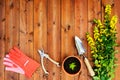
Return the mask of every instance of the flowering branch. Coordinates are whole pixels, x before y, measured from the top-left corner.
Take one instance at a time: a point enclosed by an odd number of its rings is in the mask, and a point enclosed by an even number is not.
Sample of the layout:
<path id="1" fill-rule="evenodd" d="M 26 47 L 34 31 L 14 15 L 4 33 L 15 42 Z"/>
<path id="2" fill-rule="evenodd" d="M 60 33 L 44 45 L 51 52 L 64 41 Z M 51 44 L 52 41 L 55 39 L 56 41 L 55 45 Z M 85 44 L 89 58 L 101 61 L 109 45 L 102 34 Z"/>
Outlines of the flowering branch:
<path id="1" fill-rule="evenodd" d="M 112 16 L 112 19 L 110 15 L 111 15 L 111 7 L 110 5 L 106 5 L 105 12 L 104 20 L 103 24 L 100 20 L 95 19 L 92 21 L 96 24 L 94 28 L 94 29 L 93 33 L 94 31 L 94 37 L 92 38 L 89 33 L 86 34 L 87 40 L 91 50 L 92 55 L 94 62 L 94 70 L 96 75 L 95 75 L 93 79 L 96 80 L 112 80 L 114 78 L 115 66 L 116 66 L 115 62 L 116 58 L 115 59 L 115 54 L 117 51 L 115 49 L 116 45 L 117 47 L 116 40 L 116 32 L 117 34 L 116 30 L 117 16 Z"/>

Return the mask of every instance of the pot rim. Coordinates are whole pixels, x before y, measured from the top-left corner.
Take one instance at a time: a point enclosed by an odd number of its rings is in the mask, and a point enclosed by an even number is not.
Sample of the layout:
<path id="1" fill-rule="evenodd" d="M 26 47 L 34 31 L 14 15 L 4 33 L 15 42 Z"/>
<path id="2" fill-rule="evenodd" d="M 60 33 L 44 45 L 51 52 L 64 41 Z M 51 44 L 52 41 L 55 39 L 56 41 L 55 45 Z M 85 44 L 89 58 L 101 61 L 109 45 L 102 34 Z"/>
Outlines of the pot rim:
<path id="1" fill-rule="evenodd" d="M 82 66 L 82 62 L 78 56 L 68 56 L 63 60 L 62 65 L 62 69 L 66 74 L 70 76 L 74 76 L 78 75 L 81 71 Z M 65 71 L 64 66 L 65 59 L 66 60 L 71 57 L 73 57 L 79 60 L 81 66 L 78 72 L 74 74 L 71 74 Z"/>

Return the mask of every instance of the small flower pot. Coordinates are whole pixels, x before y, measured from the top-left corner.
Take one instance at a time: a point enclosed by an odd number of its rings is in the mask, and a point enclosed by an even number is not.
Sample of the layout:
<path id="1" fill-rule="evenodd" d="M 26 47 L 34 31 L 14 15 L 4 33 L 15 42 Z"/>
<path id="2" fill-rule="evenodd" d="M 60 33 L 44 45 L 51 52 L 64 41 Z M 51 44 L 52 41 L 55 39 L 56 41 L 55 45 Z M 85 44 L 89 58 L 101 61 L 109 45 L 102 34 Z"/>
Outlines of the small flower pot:
<path id="1" fill-rule="evenodd" d="M 74 76 L 78 75 L 81 70 L 81 60 L 76 56 L 69 56 L 65 58 L 62 63 L 62 68 L 64 72 L 70 76 Z"/>

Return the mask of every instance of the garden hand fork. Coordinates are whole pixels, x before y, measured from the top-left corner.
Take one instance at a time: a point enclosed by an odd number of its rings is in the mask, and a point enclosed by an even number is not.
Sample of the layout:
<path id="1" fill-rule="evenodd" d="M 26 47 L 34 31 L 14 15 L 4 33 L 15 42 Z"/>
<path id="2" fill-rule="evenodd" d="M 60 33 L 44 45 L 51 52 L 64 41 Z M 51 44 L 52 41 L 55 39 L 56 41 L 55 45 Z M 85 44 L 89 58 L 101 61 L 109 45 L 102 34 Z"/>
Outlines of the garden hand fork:
<path id="1" fill-rule="evenodd" d="M 48 75 L 49 74 L 46 70 L 43 63 L 44 62 L 43 59 L 46 58 L 59 67 L 60 67 L 59 63 L 50 58 L 48 54 L 44 53 L 44 50 L 38 50 L 39 53 L 41 57 L 41 62 L 42 68 L 46 75 L 47 74 Z"/>

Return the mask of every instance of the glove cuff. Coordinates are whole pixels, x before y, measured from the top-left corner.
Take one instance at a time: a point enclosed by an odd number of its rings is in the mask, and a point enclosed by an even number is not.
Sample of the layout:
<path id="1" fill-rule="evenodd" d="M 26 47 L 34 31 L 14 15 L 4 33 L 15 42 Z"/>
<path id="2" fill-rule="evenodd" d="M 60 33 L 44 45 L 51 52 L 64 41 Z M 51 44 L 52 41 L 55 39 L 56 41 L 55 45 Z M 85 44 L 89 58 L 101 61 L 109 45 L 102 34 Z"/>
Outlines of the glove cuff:
<path id="1" fill-rule="evenodd" d="M 31 77 L 32 75 L 40 65 L 40 64 L 31 59 L 30 60 L 25 66 L 25 74 L 27 77 Z"/>

